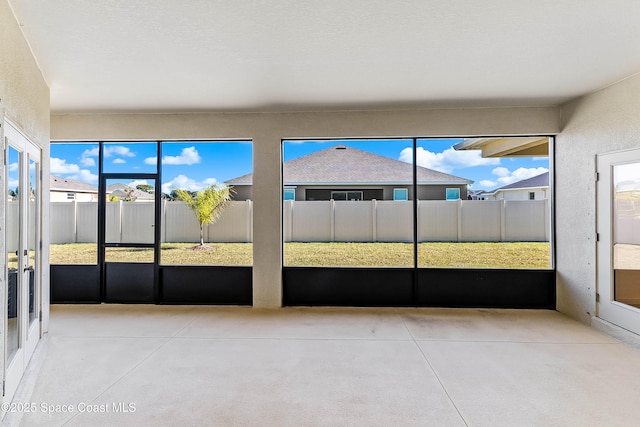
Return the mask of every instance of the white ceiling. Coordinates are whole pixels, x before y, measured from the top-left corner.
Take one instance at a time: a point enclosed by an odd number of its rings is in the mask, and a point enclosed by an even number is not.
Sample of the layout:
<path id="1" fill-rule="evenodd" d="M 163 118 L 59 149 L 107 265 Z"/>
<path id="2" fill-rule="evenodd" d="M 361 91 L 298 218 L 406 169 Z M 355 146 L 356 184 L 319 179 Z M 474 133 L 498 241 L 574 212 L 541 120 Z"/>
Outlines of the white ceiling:
<path id="1" fill-rule="evenodd" d="M 52 112 L 129 111 L 260 111 L 520 105 L 552 105 L 596 90 L 640 71 L 640 0 L 209 0 L 9 0 L 51 89 Z"/>

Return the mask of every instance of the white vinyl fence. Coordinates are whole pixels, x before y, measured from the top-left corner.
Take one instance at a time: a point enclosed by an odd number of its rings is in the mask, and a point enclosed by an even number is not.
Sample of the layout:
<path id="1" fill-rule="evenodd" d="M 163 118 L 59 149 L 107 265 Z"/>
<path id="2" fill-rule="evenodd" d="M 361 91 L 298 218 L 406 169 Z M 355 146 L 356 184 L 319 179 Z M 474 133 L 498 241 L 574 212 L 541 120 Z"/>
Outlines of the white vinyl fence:
<path id="1" fill-rule="evenodd" d="M 477 241 L 549 241 L 550 219 L 548 200 L 520 201 L 459 201 L 418 201 L 418 241 L 456 241 L 460 242 Z M 288 201 L 284 203 L 284 241 L 393 242 L 411 242 L 413 238 L 413 201 L 377 201 L 355 201 Z"/>
<path id="2" fill-rule="evenodd" d="M 106 242 L 111 243 L 153 243 L 154 233 L 154 203 L 146 202 L 119 202 L 106 203 Z M 97 230 L 98 202 L 52 202 L 50 208 L 50 233 L 51 243 L 97 243 Z M 204 227 L 204 240 L 210 242 L 252 242 L 252 201 L 244 202 L 232 202 L 215 224 Z M 184 202 L 162 202 L 162 219 L 161 242 L 199 242 L 199 225 L 193 213 Z"/>
<path id="3" fill-rule="evenodd" d="M 418 241 L 548 241 L 550 227 L 549 204 L 547 200 L 522 201 L 418 201 Z M 283 227 L 285 241 L 310 242 L 411 242 L 413 237 L 412 221 L 413 205 L 411 201 L 375 201 L 285 201 L 283 207 L 284 222 Z M 97 242 L 97 202 L 51 202 L 51 243 Z M 119 201 L 107 203 L 107 241 L 111 243 L 132 242 L 145 243 L 153 240 L 153 203 Z M 205 242 L 252 242 L 252 201 L 232 202 L 215 224 L 205 227 Z M 166 202 L 162 204 L 162 242 L 197 242 L 199 238 L 199 227 L 193 214 L 183 202 Z"/>

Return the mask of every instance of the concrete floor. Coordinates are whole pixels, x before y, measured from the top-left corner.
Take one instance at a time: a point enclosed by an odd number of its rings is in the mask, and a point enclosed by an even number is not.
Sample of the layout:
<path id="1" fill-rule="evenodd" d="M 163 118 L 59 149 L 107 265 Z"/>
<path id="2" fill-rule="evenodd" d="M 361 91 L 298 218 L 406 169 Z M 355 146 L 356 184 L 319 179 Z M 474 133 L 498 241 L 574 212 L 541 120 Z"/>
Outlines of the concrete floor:
<path id="1" fill-rule="evenodd" d="M 28 426 L 89 426 L 112 425 L 163 426 L 535 426 L 636 426 L 640 419 L 640 350 L 550 310 L 294 308 L 266 311 L 248 308 L 193 307 L 189 306 L 92 305 L 88 306 L 52 306 L 51 329 L 35 354 L 42 367 L 30 367 L 35 381 L 30 397 L 23 389 L 20 402 L 36 403 L 37 410 L 18 418 L 10 413 L 4 421 Z M 66 413 L 57 405 L 68 405 L 74 412 Z"/>

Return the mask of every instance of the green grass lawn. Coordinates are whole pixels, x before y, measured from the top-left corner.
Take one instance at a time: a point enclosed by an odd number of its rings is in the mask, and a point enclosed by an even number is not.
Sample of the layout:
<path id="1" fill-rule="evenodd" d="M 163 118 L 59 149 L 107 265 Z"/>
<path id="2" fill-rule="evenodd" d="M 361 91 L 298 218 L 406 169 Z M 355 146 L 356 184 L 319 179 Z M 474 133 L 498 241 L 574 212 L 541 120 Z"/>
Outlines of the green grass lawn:
<path id="1" fill-rule="evenodd" d="M 550 250 L 548 242 L 470 243 L 429 242 L 418 244 L 419 267 L 483 268 L 527 268 L 544 269 L 550 267 Z M 411 267 L 413 263 L 413 245 L 409 243 L 303 243 L 293 242 L 284 244 L 284 266 L 354 266 L 377 267 Z M 190 250 L 194 243 L 162 243 L 161 263 L 171 265 L 252 265 L 252 243 L 211 243 L 216 248 L 210 251 Z M 50 246 L 51 256 L 51 264 L 95 264 L 97 257 L 97 244 L 56 244 Z M 108 261 L 152 262 L 152 250 L 118 248 L 108 250 Z"/>

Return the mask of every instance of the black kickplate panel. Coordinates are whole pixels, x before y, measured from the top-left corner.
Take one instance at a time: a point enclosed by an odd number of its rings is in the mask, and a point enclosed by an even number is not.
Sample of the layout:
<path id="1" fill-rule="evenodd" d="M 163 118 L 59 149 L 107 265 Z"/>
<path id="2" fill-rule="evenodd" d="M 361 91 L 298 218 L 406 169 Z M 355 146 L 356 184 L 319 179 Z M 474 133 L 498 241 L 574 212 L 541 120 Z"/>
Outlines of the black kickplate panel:
<path id="1" fill-rule="evenodd" d="M 160 266 L 160 281 L 161 291 L 160 302 L 167 304 L 210 304 L 241 305 L 252 305 L 252 267 L 184 266 Z"/>

